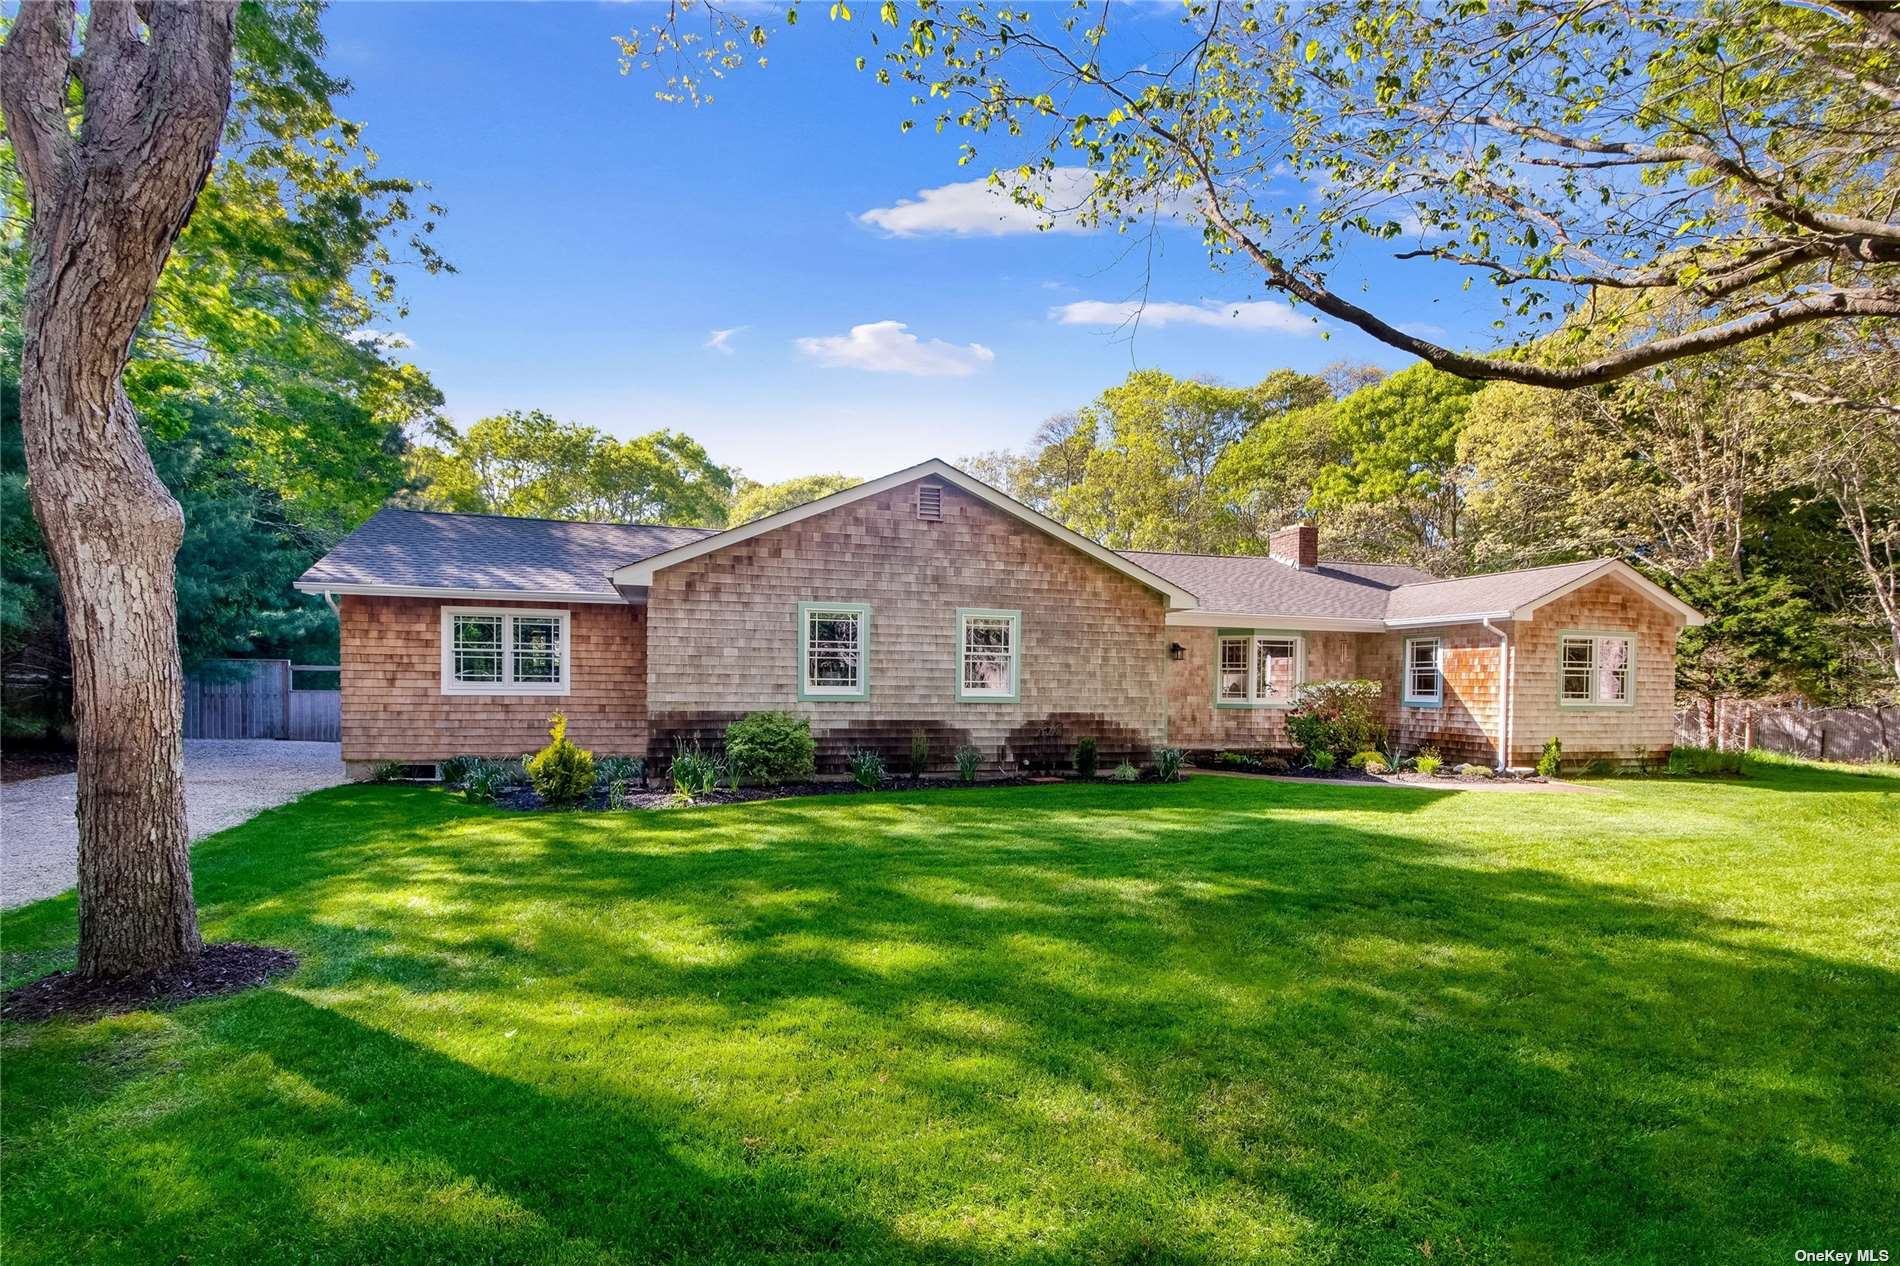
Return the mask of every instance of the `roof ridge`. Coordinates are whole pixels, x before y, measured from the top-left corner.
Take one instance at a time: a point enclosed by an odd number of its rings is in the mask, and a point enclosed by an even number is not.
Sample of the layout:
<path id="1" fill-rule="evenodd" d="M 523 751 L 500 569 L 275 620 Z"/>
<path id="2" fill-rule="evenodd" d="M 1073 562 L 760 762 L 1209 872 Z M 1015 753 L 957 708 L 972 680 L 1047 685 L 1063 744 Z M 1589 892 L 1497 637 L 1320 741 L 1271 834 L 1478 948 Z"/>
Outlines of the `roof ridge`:
<path id="1" fill-rule="evenodd" d="M 1561 568 L 1621 561 L 1617 556 L 1602 556 L 1562 563 L 1546 564 L 1535 567 L 1502 569 L 1497 571 L 1454 577 L 1437 578 L 1426 581 L 1407 582 L 1397 588 L 1419 588 L 1431 585 L 1510 575 L 1517 575 Z"/>
<path id="2" fill-rule="evenodd" d="M 728 529 L 675 524 L 602 520 L 568 519 L 545 516 L 510 515 L 488 512 L 465 512 L 432 510 L 390 505 L 378 507 L 377 513 L 390 512 L 437 517 L 498 519 L 515 522 L 536 522 L 593 526 L 660 528 L 717 534 Z"/>
<path id="3" fill-rule="evenodd" d="M 1150 550 L 1114 550 L 1120 555 L 1141 554 L 1168 557 L 1176 557 L 1278 561 L 1270 554 L 1211 553 L 1205 552 Z M 1318 565 L 1403 568 L 1419 572 L 1424 569 L 1406 563 L 1378 562 L 1350 559 L 1327 558 L 1318 560 Z"/>

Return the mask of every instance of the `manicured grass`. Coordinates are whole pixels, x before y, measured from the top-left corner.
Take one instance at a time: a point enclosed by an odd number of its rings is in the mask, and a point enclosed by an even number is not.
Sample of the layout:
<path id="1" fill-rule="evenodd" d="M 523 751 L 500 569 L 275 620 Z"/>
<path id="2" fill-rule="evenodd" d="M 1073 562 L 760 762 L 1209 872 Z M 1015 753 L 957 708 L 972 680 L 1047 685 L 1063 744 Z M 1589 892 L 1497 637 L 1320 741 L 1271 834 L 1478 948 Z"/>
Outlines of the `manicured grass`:
<path id="1" fill-rule="evenodd" d="M 1636 780 L 1570 796 L 1301 785 L 1202 777 L 1180 787 L 1042 787 L 810 800 L 661 813 L 521 817 L 467 806 L 434 789 L 356 786 L 318 794 L 201 844 L 197 868 L 207 935 L 294 947 L 306 965 L 274 988 L 152 1015 L 4 1030 L 4 1253 L 9 1263 L 757 1261 L 1480 1262 L 1789 1262 L 1798 1249 L 1900 1246 L 1900 779 L 1777 765 L 1746 781 Z M 65 898 L 4 916 L 9 980 L 69 961 L 74 907 Z"/>

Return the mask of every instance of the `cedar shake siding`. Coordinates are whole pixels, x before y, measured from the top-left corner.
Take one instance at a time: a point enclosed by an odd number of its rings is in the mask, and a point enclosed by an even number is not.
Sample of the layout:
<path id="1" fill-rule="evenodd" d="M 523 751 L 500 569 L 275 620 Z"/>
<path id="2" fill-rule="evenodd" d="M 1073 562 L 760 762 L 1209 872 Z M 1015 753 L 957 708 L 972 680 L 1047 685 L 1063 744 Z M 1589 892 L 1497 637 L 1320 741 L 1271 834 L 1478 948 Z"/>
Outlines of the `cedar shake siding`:
<path id="1" fill-rule="evenodd" d="M 1676 642 L 1683 620 L 1613 579 L 1604 578 L 1543 606 L 1531 621 L 1515 626 L 1516 662 L 1511 765 L 1534 765 L 1548 737 L 1561 738 L 1566 769 L 1599 760 L 1621 765 L 1666 763 L 1673 740 Z M 1559 638 L 1564 632 L 1629 633 L 1635 636 L 1634 701 L 1629 707 L 1562 705 L 1559 701 Z"/>
<path id="2" fill-rule="evenodd" d="M 1359 676 L 1381 682 L 1383 706 L 1392 746 L 1403 755 L 1415 754 L 1421 747 L 1433 746 L 1446 761 L 1494 764 L 1498 755 L 1501 637 L 1480 625 L 1458 624 L 1359 636 Z M 1403 699 L 1405 642 L 1417 638 L 1436 638 L 1440 641 L 1441 701 L 1438 705 L 1406 704 Z"/>
<path id="3" fill-rule="evenodd" d="M 1164 595 L 948 483 L 943 486 L 941 520 L 919 519 L 911 481 L 666 568 L 655 574 L 648 596 L 649 645 L 646 682 L 653 756 L 663 760 L 682 739 L 716 745 L 727 722 L 754 710 L 783 710 L 810 718 L 823 771 L 837 771 L 852 748 L 876 748 L 894 773 L 905 769 L 914 730 L 928 736 L 931 768 L 948 768 L 956 748 L 968 742 L 992 765 L 1067 763 L 1077 740 L 1094 737 L 1105 768 L 1122 759 L 1144 760 L 1167 739 L 1165 675 L 1169 665 Z M 868 605 L 868 699 L 800 700 L 799 624 L 802 602 Z M 958 611 L 967 608 L 1021 611 L 1018 699 L 1006 702 L 959 701 Z"/>
<path id="4" fill-rule="evenodd" d="M 1170 745 L 1191 749 L 1265 750 L 1286 753 L 1295 748 L 1285 729 L 1285 705 L 1215 705 L 1217 629 L 1179 626 L 1171 628 L 1171 640 L 1184 648 L 1183 658 L 1168 664 L 1168 708 Z M 1336 632 L 1288 633 L 1305 638 L 1306 677 L 1309 682 L 1357 676 L 1355 634 Z"/>
<path id="5" fill-rule="evenodd" d="M 518 757 L 546 745 L 548 716 L 557 709 L 568 714 L 572 739 L 598 754 L 640 754 L 647 745 L 644 617 L 641 608 L 617 603 L 500 602 L 344 595 L 340 600 L 343 758 L 359 776 L 381 761 L 428 763 L 456 755 Z M 564 695 L 491 695 L 445 694 L 442 689 L 441 609 L 445 606 L 569 611 L 569 692 Z"/>

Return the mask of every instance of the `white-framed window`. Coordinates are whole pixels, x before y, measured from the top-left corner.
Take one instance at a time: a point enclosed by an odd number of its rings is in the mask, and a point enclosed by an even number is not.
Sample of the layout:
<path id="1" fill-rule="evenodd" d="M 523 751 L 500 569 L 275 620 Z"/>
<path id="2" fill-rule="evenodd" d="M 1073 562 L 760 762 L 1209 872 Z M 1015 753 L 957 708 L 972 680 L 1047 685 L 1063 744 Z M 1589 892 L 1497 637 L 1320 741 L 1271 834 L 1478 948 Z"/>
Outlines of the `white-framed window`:
<path id="1" fill-rule="evenodd" d="M 799 697 L 808 700 L 862 700 L 869 697 L 870 606 L 859 603 L 802 603 L 799 608 Z"/>
<path id="2" fill-rule="evenodd" d="M 1407 704 L 1429 706 L 1442 705 L 1443 693 L 1442 660 L 1443 649 L 1440 637 L 1407 639 L 1404 645 L 1404 668 L 1403 701 Z"/>
<path id="3" fill-rule="evenodd" d="M 1619 633 L 1564 632 L 1560 635 L 1559 652 L 1560 703 L 1570 706 L 1626 707 L 1634 703 L 1634 635 Z"/>
<path id="4" fill-rule="evenodd" d="M 1225 629 L 1217 635 L 1216 705 L 1237 707 L 1288 704 L 1295 688 L 1304 677 L 1304 639 L 1296 635 Z"/>
<path id="5" fill-rule="evenodd" d="M 957 613 L 957 636 L 958 654 L 956 696 L 959 701 L 988 702 L 1013 702 L 1020 698 L 1021 619 L 1020 611 L 995 609 L 960 609 Z"/>
<path id="6" fill-rule="evenodd" d="M 441 609 L 442 691 L 446 694 L 497 695 L 566 695 L 569 690 L 569 611 L 457 607 Z"/>

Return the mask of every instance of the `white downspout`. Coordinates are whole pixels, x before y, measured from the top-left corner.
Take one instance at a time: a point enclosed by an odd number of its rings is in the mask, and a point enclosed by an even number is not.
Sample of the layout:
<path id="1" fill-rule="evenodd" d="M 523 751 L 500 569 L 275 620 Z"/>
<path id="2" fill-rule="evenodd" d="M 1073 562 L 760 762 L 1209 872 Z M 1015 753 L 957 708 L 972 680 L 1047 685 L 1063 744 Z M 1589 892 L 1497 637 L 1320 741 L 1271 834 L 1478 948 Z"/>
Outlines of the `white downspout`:
<path id="1" fill-rule="evenodd" d="M 324 591 L 321 596 L 332 612 L 340 617 L 340 609 L 333 595 L 330 591 Z"/>
<path id="2" fill-rule="evenodd" d="M 1510 702 L 1512 691 L 1511 668 L 1511 639 L 1509 631 L 1495 626 L 1488 615 L 1482 622 L 1484 628 L 1500 637 L 1499 708 L 1499 724 L 1497 769 L 1501 773 L 1508 769 L 1511 731 L 1510 720 Z"/>

